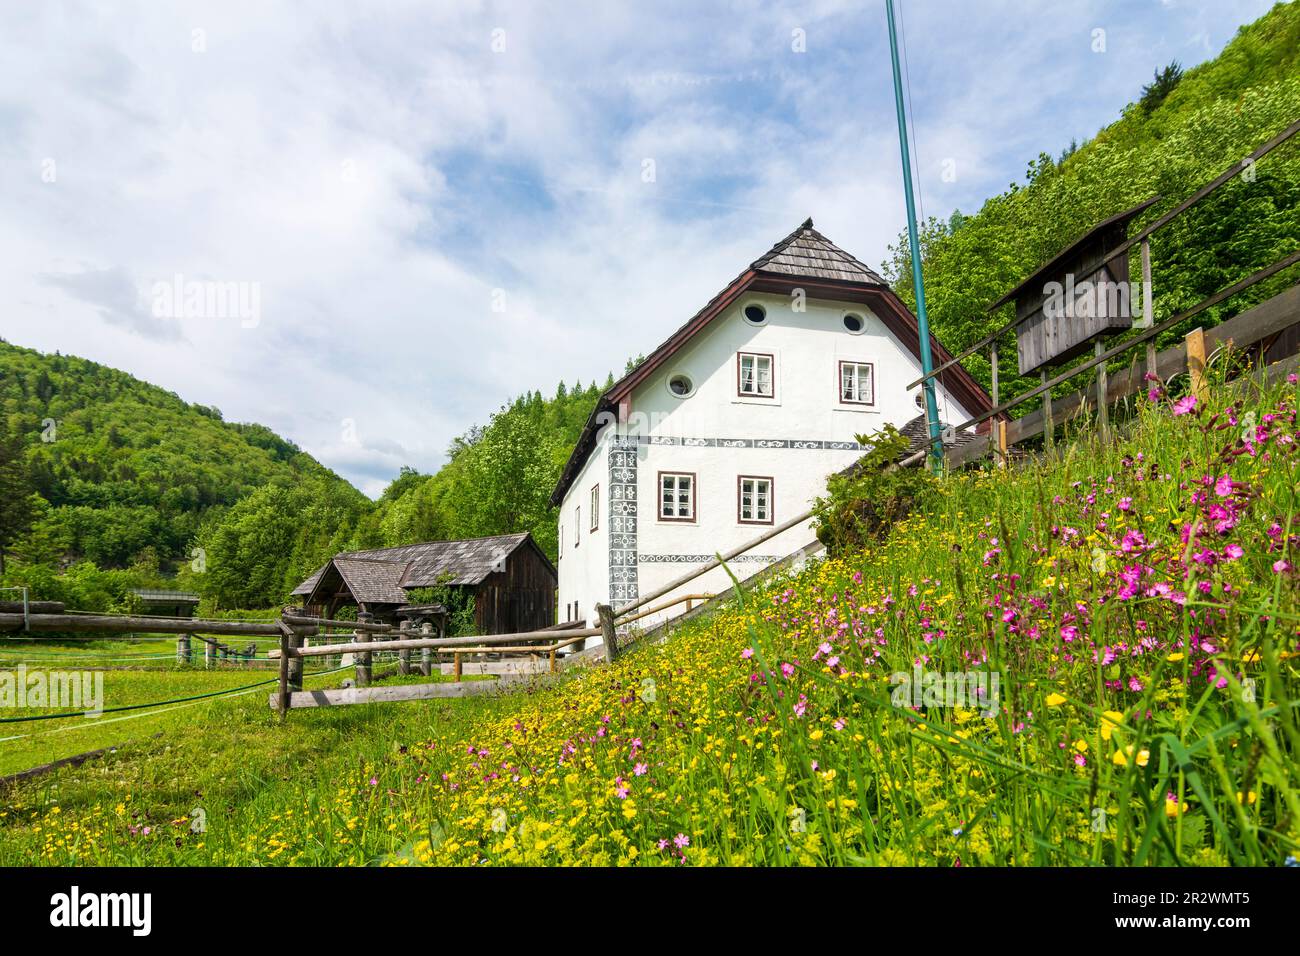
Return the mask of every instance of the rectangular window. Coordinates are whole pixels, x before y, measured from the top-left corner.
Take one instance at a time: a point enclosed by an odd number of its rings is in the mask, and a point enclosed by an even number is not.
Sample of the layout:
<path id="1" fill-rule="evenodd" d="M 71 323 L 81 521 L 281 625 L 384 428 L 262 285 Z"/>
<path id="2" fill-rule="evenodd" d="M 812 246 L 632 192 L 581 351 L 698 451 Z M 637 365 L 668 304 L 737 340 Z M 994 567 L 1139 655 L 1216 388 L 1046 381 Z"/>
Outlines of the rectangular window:
<path id="1" fill-rule="evenodd" d="M 738 479 L 738 521 L 743 524 L 773 524 L 773 479 L 769 477 L 741 476 Z"/>
<path id="2" fill-rule="evenodd" d="M 695 520 L 695 475 L 688 473 L 661 473 L 659 475 L 659 519 L 665 521 L 683 521 L 690 522 Z"/>
<path id="3" fill-rule="evenodd" d="M 599 485 L 596 485 L 591 488 L 590 497 L 590 531 L 594 532 L 598 530 L 599 522 Z"/>
<path id="4" fill-rule="evenodd" d="M 769 354 L 751 353 L 738 353 L 738 395 L 743 396 L 773 398 L 774 394 L 773 356 Z"/>
<path id="5" fill-rule="evenodd" d="M 575 548 L 580 545 L 581 531 L 581 511 L 580 506 L 575 506 L 574 519 L 574 544 Z"/>
<path id="6" fill-rule="evenodd" d="M 840 402 L 848 404 L 874 405 L 874 366 L 870 363 L 842 361 L 839 364 L 839 388 Z"/>

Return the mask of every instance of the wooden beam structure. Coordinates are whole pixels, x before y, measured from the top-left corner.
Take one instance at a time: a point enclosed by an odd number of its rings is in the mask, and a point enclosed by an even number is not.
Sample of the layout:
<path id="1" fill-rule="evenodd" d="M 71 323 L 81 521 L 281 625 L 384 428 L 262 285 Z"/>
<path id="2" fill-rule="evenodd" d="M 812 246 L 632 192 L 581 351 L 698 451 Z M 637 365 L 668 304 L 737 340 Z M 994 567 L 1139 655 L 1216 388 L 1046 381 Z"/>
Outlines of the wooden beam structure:
<path id="1" fill-rule="evenodd" d="M 601 635 L 600 628 L 558 631 L 553 630 L 524 632 L 525 633 L 443 638 L 419 638 L 408 640 L 385 640 L 356 643 L 312 646 L 297 649 L 294 653 L 304 657 L 368 652 L 397 651 L 404 649 L 428 648 L 448 650 L 464 647 L 474 648 L 489 645 L 506 645 L 523 640 L 548 641 L 563 633 L 567 638 L 579 638 Z M 278 659 L 281 652 L 276 649 L 267 653 L 271 659 Z M 536 650 L 544 649 L 539 646 Z"/>
<path id="2" fill-rule="evenodd" d="M 277 637 L 281 634 L 278 621 L 248 622 L 90 614 L 32 614 L 26 627 L 23 614 L 0 613 L 0 632 L 16 631 L 47 632 L 79 632 L 201 634 L 236 636 L 254 636 Z"/>

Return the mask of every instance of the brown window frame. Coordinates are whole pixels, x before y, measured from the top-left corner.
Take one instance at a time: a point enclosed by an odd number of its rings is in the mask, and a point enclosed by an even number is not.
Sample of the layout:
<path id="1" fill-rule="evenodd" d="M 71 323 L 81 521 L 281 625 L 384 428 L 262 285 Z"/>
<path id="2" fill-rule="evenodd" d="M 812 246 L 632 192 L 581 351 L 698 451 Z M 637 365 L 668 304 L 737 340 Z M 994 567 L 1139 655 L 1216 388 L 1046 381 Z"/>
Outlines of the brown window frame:
<path id="1" fill-rule="evenodd" d="M 597 483 L 591 487 L 589 495 L 590 500 L 589 505 L 591 513 L 589 533 L 597 531 L 599 527 L 599 505 L 600 485 Z"/>
<path id="2" fill-rule="evenodd" d="M 839 404 L 852 406 L 875 407 L 875 387 L 876 383 L 874 362 L 854 360 L 839 360 L 836 369 L 836 380 L 835 385 Z M 864 366 L 870 368 L 871 392 L 871 401 L 845 399 L 843 391 L 843 370 L 845 365 L 851 365 L 860 367 Z"/>
<path id="3" fill-rule="evenodd" d="M 698 478 L 696 473 L 680 471 L 658 471 L 656 481 L 656 514 L 658 522 L 669 523 L 682 523 L 693 524 L 698 523 Z M 663 513 L 663 480 L 666 476 L 690 478 L 691 498 L 691 517 L 665 517 Z"/>
<path id="4" fill-rule="evenodd" d="M 774 353 L 767 353 L 744 351 L 738 351 L 736 359 L 736 394 L 738 398 L 773 400 L 777 398 L 776 383 L 776 369 L 777 365 Z M 765 394 L 758 392 L 746 392 L 741 389 L 742 375 L 742 359 L 746 356 L 757 358 L 768 358 L 770 363 L 769 370 L 771 393 Z M 755 371 L 755 378 L 757 381 L 757 375 Z"/>
<path id="5" fill-rule="evenodd" d="M 736 512 L 738 524 L 747 525 L 773 525 L 775 508 L 775 482 L 773 476 L 745 475 L 737 475 L 737 493 Z M 768 485 L 768 517 L 764 519 L 744 519 L 743 514 L 743 484 L 745 480 L 754 481 L 766 481 Z"/>

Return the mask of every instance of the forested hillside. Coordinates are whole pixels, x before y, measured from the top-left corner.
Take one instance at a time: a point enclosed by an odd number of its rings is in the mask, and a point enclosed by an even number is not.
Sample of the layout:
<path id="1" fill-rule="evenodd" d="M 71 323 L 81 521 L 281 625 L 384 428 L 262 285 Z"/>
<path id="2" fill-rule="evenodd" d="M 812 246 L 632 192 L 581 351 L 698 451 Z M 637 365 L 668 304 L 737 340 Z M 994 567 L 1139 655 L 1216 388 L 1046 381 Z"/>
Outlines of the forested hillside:
<path id="1" fill-rule="evenodd" d="M 537 392 L 519 398 L 495 413 L 486 426 L 473 427 L 448 448 L 449 461 L 433 476 L 404 468 L 377 502 L 353 511 L 350 496 L 311 488 L 274 484 L 258 489 L 201 530 L 197 539 L 207 558 L 207 573 L 194 576 L 195 588 L 222 607 L 258 607 L 273 604 L 338 551 L 530 530 L 548 556 L 556 557 L 556 522 L 547 500 L 599 392 L 597 385 L 569 390 L 562 382 L 554 398 L 546 400 Z"/>
<path id="2" fill-rule="evenodd" d="M 1081 146 L 1067 148 L 1057 159 L 1044 153 L 1029 163 L 1025 182 L 987 200 L 977 214 L 928 220 L 921 233 L 929 317 L 938 337 L 953 350 L 972 344 L 993 328 L 986 308 L 1097 221 L 1159 194 L 1163 199 L 1137 221 L 1144 224 L 1167 211 L 1300 117 L 1300 3 L 1278 4 L 1270 13 L 1244 28 L 1216 58 L 1184 73 L 1175 65 L 1152 64 L 1158 75 L 1122 112 L 1121 118 Z M 1300 248 L 1300 136 L 1237 177 L 1151 240 L 1157 321 L 1161 321 Z M 1297 280 L 1294 267 L 1197 318 L 1197 322 L 1213 326 Z M 915 306 L 905 232 L 883 267 L 899 294 Z M 987 384 L 989 372 L 987 354 L 972 356 L 966 366 Z M 1030 386 L 1002 378 L 1003 397 Z M 1011 317 L 1008 306 L 998 314 L 999 322 Z M 1175 328 L 1161 346 L 1182 334 Z"/>
<path id="3" fill-rule="evenodd" d="M 516 399 L 493 416 L 487 427 L 473 428 L 451 444 L 448 463 L 433 477 L 404 473 L 384 492 L 378 509 L 362 523 L 357 539 L 366 546 L 448 538 L 462 538 L 528 530 L 553 560 L 557 549 L 556 511 L 549 504 L 550 495 L 600 392 L 614 383 L 611 375 L 604 386 L 568 387 L 561 383 L 554 397 L 547 400 L 538 391 Z"/>
<path id="4" fill-rule="evenodd" d="M 174 394 L 97 363 L 64 355 L 48 355 L 0 342 L 0 580 L 86 610 L 126 609 L 130 587 L 174 585 L 199 591 L 208 610 L 270 607 L 285 599 L 290 589 L 338 550 L 529 530 L 554 557 L 555 521 L 547 499 L 600 389 L 595 384 L 570 389 L 562 383 L 550 400 L 535 392 L 517 399 L 451 443 L 448 463 L 433 476 L 404 469 L 376 503 L 265 426 L 224 422 L 218 409 L 187 403 Z"/>
<path id="5" fill-rule="evenodd" d="M 5 584 L 26 583 L 49 595 L 96 604 L 119 603 L 126 588 L 159 582 L 195 561 L 194 547 L 205 529 L 220 527 L 229 509 L 255 492 L 292 491 L 303 500 L 323 500 L 336 506 L 335 522 L 355 522 L 371 505 L 357 490 L 294 445 L 262 426 L 224 422 L 219 410 L 185 402 L 176 395 L 106 366 L 71 356 L 45 355 L 0 341 L 0 478 L 8 504 L 0 514 L 0 548 L 8 555 Z M 54 580 L 66 568 L 65 580 Z"/>

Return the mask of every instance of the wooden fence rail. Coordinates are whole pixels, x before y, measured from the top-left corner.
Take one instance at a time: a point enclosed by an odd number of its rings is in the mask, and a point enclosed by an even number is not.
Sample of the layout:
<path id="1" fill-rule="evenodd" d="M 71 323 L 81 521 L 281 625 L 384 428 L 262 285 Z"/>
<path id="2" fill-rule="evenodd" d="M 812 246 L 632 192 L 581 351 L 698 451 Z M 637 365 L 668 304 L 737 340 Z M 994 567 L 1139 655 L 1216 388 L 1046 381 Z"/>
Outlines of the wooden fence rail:
<path id="1" fill-rule="evenodd" d="M 0 613 L 0 632 L 23 631 L 39 632 L 84 631 L 115 633 L 182 633 L 236 636 L 278 636 L 280 632 L 278 622 L 245 622 L 116 615 L 72 614 L 32 614 L 26 623 L 23 614 Z"/>
<path id="2" fill-rule="evenodd" d="M 1299 284 L 1210 329 L 1194 329 L 1181 343 L 1155 355 L 1155 373 L 1165 382 L 1183 371 L 1202 377 L 1205 359 L 1226 347 L 1245 348 L 1260 343 L 1300 322 L 1300 288 Z M 1053 399 L 1050 421 L 1041 409 L 1006 423 L 1005 441 L 1008 446 L 1045 434 L 1047 429 L 1069 418 L 1085 414 L 1097 407 L 1098 384 L 1094 382 L 1068 395 Z M 1128 371 L 1106 382 L 1105 405 L 1112 405 L 1132 395 L 1143 392 L 1147 384 L 1134 363 Z M 962 467 L 996 450 L 998 438 L 996 433 L 986 441 L 972 442 L 950 449 L 946 457 L 949 468 Z M 1144 338 L 1134 341 L 1130 348 L 1143 342 Z"/>
<path id="3" fill-rule="evenodd" d="M 499 645 L 506 646 L 522 640 L 537 640 L 542 641 L 555 638 L 557 633 L 567 636 L 563 644 L 573 643 L 571 639 L 598 636 L 602 633 L 597 627 L 562 631 L 534 631 L 506 634 L 444 638 L 413 637 L 400 639 L 302 647 L 290 650 L 290 656 L 305 657 L 383 651 L 398 651 L 424 648 L 441 649 L 478 648 L 482 645 Z M 282 648 L 268 651 L 270 659 L 277 659 L 286 652 Z M 526 649 L 530 652 L 539 652 L 549 649 L 549 643 Z M 493 648 L 493 652 L 502 652 Z"/>

